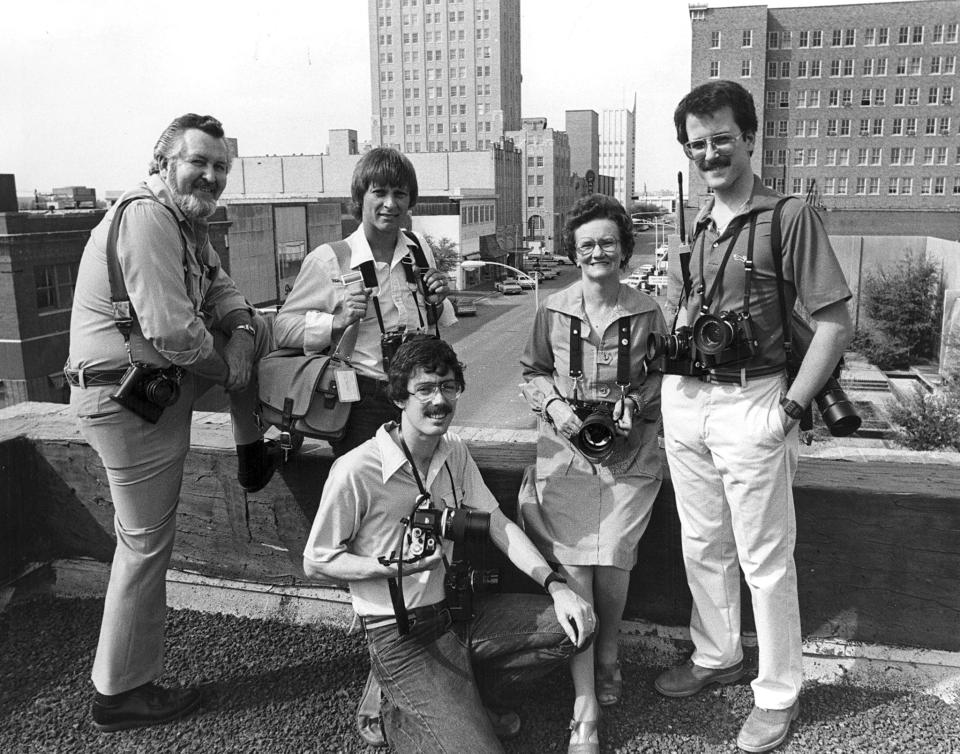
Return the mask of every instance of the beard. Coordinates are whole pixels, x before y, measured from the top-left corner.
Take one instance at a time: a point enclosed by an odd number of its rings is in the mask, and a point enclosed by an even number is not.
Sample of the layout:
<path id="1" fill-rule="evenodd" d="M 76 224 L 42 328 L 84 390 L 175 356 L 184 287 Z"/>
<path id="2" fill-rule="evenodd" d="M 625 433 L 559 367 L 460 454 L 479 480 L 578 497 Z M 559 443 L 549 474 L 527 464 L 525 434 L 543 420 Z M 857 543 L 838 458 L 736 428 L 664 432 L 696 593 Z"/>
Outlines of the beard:
<path id="1" fill-rule="evenodd" d="M 175 203 L 187 217 L 194 220 L 207 218 L 215 212 L 217 207 L 217 200 L 192 193 L 181 193 L 177 186 L 177 162 L 172 159 L 167 184 Z M 200 189 L 216 190 L 216 186 L 210 184 L 202 178 L 195 182 L 193 187 Z"/>

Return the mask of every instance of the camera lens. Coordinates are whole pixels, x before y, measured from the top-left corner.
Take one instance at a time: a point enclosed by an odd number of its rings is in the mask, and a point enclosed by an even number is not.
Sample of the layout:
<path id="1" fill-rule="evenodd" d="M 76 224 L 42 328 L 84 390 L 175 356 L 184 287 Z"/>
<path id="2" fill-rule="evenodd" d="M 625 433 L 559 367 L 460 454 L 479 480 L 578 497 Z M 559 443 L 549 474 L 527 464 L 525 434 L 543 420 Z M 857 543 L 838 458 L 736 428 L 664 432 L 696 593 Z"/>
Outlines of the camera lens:
<path id="1" fill-rule="evenodd" d="M 704 314 L 699 317 L 694 325 L 693 338 L 698 349 L 706 355 L 714 355 L 724 350 L 734 342 L 736 335 L 736 328 L 724 314 L 719 317 L 708 314 Z"/>
<path id="2" fill-rule="evenodd" d="M 179 396 L 179 385 L 175 381 L 161 375 L 148 380 L 144 385 L 144 395 L 149 401 L 158 406 L 167 407 L 173 405 L 177 400 Z"/>
<path id="3" fill-rule="evenodd" d="M 489 592 L 499 593 L 500 589 L 500 571 L 497 569 L 470 569 L 469 574 L 470 586 L 473 591 L 478 593 Z"/>
<path id="4" fill-rule="evenodd" d="M 839 437 L 847 436 L 858 430 L 862 422 L 855 409 L 835 378 L 830 377 L 824 388 L 816 397 L 817 406 L 832 436 Z"/>
<path id="5" fill-rule="evenodd" d="M 443 513 L 441 525 L 441 532 L 443 537 L 455 542 L 478 541 L 485 539 L 489 530 L 490 514 L 485 512 L 462 509 L 446 508 Z"/>
<path id="6" fill-rule="evenodd" d="M 615 426 L 609 412 L 603 411 L 596 411 L 585 418 L 577 437 L 577 444 L 582 453 L 593 462 L 599 462 L 603 460 L 612 452 L 616 435 Z"/>

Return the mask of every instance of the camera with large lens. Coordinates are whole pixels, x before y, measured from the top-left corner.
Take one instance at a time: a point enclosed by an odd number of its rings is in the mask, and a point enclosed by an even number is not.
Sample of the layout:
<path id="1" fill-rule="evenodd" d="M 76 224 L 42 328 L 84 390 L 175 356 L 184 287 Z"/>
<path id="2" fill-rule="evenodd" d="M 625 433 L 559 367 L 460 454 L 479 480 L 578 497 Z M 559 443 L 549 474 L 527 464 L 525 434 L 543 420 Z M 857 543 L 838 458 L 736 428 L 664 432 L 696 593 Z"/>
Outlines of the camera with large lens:
<path id="1" fill-rule="evenodd" d="M 383 365 L 384 373 L 388 371 L 391 362 L 397 351 L 401 345 L 407 342 L 419 340 L 434 339 L 438 336 L 432 333 L 406 331 L 405 326 L 401 326 L 396 329 L 385 332 L 381 334 L 381 351 L 383 359 Z"/>
<path id="2" fill-rule="evenodd" d="M 700 315 L 695 322 L 693 328 L 693 342 L 707 369 L 740 364 L 752 359 L 758 353 L 758 342 L 754 334 L 752 320 L 748 314 L 728 311 L 724 311 L 717 315 L 706 313 Z"/>
<path id="3" fill-rule="evenodd" d="M 615 423 L 612 418 L 614 404 L 606 402 L 593 402 L 574 400 L 567 401 L 582 422 L 581 427 L 574 439 L 574 444 L 592 463 L 599 463 L 606 459 L 613 450 L 615 440 L 617 436 Z"/>
<path id="4" fill-rule="evenodd" d="M 439 509 L 430 507 L 428 503 L 414 511 L 410 521 L 408 553 L 411 557 L 420 558 L 427 557 L 435 552 L 442 537 L 457 543 L 483 541 L 489 532 L 490 514 L 486 512 L 454 508 Z"/>
<path id="5" fill-rule="evenodd" d="M 499 593 L 501 586 L 501 573 L 499 569 L 481 569 L 473 568 L 467 561 L 457 560 L 451 563 L 447 570 L 444 583 L 446 599 L 453 621 L 469 620 L 474 617 L 473 604 L 473 598 L 474 594 L 493 593 Z"/>
<path id="6" fill-rule="evenodd" d="M 647 340 L 646 349 L 647 360 L 651 361 L 662 356 L 664 360 L 663 373 L 687 376 L 695 376 L 705 373 L 697 357 L 693 344 L 693 329 L 688 326 L 678 327 L 675 333 L 670 334 L 650 333 Z"/>
<path id="7" fill-rule="evenodd" d="M 131 364 L 118 385 L 117 391 L 109 398 L 151 423 L 156 424 L 165 408 L 173 405 L 180 396 L 179 369 L 166 370 L 139 364 Z"/>

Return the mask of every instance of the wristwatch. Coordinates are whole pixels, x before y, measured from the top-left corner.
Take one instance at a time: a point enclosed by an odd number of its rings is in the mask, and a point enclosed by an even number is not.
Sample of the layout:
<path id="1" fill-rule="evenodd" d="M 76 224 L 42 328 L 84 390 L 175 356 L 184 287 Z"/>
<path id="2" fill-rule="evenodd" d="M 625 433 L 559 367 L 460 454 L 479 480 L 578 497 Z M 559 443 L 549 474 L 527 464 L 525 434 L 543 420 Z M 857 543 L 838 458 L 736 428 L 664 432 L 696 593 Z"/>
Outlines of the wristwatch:
<path id="1" fill-rule="evenodd" d="M 255 338 L 256 336 L 256 329 L 250 324 L 245 323 L 237 325 L 233 328 L 234 331 L 243 331 L 248 333 Z"/>
<path id="2" fill-rule="evenodd" d="M 784 396 L 780 401 L 780 404 L 785 414 L 795 420 L 800 420 L 804 412 L 804 408 L 796 402 Z"/>
<path id="3" fill-rule="evenodd" d="M 543 589 L 548 592 L 550 584 L 555 583 L 567 584 L 567 580 L 552 570 L 546 578 L 543 584 Z"/>

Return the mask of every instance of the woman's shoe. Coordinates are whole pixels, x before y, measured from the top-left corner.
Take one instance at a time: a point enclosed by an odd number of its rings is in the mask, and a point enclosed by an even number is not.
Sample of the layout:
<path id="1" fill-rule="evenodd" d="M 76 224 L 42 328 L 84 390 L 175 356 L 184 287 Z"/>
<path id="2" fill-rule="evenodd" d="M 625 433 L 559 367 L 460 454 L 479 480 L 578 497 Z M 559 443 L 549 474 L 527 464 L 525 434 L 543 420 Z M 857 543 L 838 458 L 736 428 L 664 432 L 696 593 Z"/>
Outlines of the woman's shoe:
<path id="1" fill-rule="evenodd" d="M 581 721 L 571 720 L 569 727 L 571 731 L 571 741 L 568 746 L 568 750 L 567 754 L 599 754 L 600 750 L 598 731 L 598 720 L 586 721 Z M 572 739 L 577 738 L 576 744 Z"/>
<path id="2" fill-rule="evenodd" d="M 597 664 L 596 675 L 596 693 L 598 701 L 601 706 L 611 706 L 619 703 L 622 692 L 622 677 L 619 661 L 609 665 Z"/>

